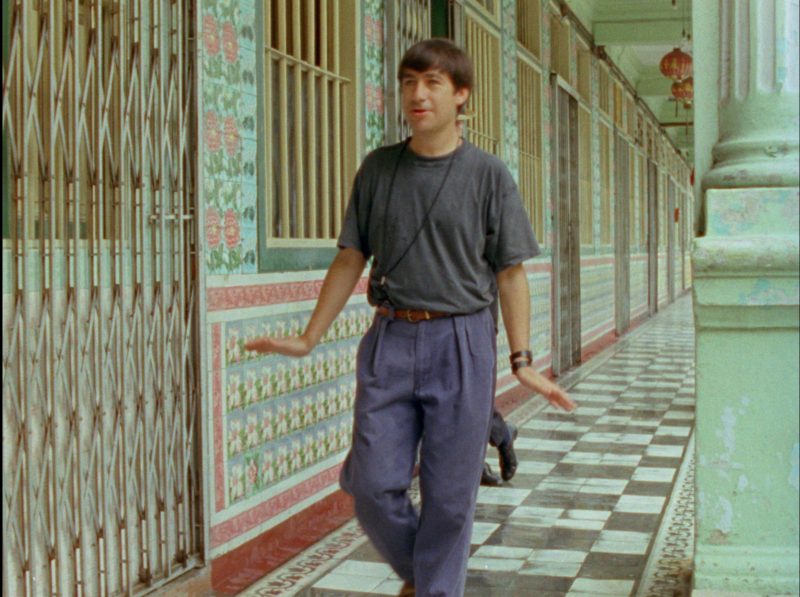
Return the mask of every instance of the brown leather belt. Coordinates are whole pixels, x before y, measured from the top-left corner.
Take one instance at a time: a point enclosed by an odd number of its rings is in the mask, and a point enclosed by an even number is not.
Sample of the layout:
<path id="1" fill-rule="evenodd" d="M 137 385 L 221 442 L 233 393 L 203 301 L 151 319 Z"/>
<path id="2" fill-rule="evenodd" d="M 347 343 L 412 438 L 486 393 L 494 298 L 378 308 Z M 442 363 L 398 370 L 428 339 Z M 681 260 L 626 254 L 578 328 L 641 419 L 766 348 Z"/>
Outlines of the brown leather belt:
<path id="1" fill-rule="evenodd" d="M 378 306 L 376 309 L 378 314 L 382 316 L 391 317 L 395 319 L 414 323 L 451 316 L 454 314 L 443 312 L 422 310 L 404 309 L 397 309 L 393 310 L 385 306 Z"/>

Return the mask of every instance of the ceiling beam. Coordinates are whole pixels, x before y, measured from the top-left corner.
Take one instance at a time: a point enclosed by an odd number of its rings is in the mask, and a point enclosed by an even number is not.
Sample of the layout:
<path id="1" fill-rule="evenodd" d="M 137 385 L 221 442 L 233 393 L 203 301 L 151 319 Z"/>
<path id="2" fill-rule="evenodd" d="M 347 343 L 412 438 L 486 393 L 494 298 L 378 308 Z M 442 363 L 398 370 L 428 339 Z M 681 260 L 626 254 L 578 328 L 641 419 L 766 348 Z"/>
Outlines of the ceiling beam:
<path id="1" fill-rule="evenodd" d="M 594 22 L 593 27 L 593 34 L 596 45 L 651 45 L 680 44 L 685 23 L 680 19 L 670 19 L 668 20 L 636 20 L 617 22 Z"/>
<path id="2" fill-rule="evenodd" d="M 628 82 L 632 84 L 640 78 L 640 74 L 642 69 L 642 65 L 637 56 L 629 48 L 622 46 L 611 46 L 605 48 L 606 53 L 615 63 L 626 77 Z"/>

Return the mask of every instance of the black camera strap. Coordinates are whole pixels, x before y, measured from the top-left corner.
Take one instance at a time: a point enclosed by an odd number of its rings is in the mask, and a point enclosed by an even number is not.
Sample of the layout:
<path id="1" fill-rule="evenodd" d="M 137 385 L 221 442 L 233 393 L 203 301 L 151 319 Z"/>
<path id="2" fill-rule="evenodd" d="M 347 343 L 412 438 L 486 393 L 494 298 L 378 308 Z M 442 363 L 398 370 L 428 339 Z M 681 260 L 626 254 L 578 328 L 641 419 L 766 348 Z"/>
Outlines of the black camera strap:
<path id="1" fill-rule="evenodd" d="M 380 271 L 380 267 L 377 261 L 373 262 L 373 271 L 379 269 L 374 273 L 379 275 L 379 285 L 384 288 L 388 277 L 404 259 L 417 241 L 421 232 L 428 222 L 432 211 L 439 199 L 449 177 L 458 147 L 449 156 L 446 170 L 438 189 L 425 214 L 422 221 L 411 240 L 404 250 L 391 266 Z M 382 255 L 387 255 L 388 247 L 388 217 L 393 196 L 394 187 L 396 178 L 402 158 L 410 141 L 409 137 L 404 143 L 397 157 L 390 182 L 387 198 L 387 202 L 384 214 L 383 230 L 384 234 Z"/>

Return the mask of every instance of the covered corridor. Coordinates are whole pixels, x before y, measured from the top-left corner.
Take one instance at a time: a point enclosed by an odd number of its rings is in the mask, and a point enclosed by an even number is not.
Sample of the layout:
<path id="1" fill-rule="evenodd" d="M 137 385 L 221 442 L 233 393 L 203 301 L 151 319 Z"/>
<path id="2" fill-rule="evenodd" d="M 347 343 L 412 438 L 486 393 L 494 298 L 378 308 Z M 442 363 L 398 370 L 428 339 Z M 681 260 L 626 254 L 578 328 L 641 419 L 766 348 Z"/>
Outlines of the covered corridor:
<path id="1" fill-rule="evenodd" d="M 474 594 L 664 594 L 679 569 L 694 568 L 694 589 L 774 594 L 799 591 L 800 461 L 798 339 L 800 305 L 798 133 L 798 0 L 10 0 L 3 3 L 2 193 L 3 407 L 3 592 L 10 595 L 112 595 L 357 594 L 397 587 L 351 520 L 353 507 L 336 482 L 352 435 L 356 349 L 374 314 L 365 297 L 366 275 L 313 353 L 299 360 L 247 352 L 244 343 L 260 335 L 292 336 L 308 323 L 332 258 L 354 173 L 369 151 L 406 137 L 394 74 L 405 48 L 430 35 L 451 38 L 473 57 L 477 82 L 463 131 L 466 141 L 499 158 L 511 172 L 542 253 L 524 264 L 530 290 L 532 366 L 572 388 L 581 408 L 575 416 L 559 415 L 524 393 L 507 366 L 508 336 L 498 335 L 498 404 L 520 428 L 521 470 L 507 487 L 482 489 L 469 581 Z M 671 80 L 658 65 L 678 45 L 693 56 L 694 79 Z M 682 549 L 692 531 L 698 536 L 694 555 Z M 691 453 L 697 453 L 697 483 L 692 485 Z"/>

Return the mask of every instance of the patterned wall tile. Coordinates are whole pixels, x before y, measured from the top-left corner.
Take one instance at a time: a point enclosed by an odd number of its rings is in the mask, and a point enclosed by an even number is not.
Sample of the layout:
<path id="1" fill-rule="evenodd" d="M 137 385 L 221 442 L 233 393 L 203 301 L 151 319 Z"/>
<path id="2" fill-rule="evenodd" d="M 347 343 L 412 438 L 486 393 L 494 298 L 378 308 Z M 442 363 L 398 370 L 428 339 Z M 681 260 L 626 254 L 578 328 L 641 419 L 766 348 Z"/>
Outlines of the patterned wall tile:
<path id="1" fill-rule="evenodd" d="M 502 79 L 503 110 L 502 108 L 503 134 L 502 146 L 503 150 L 503 158 L 514 179 L 518 181 L 519 169 L 519 137 L 517 95 L 516 22 L 516 0 L 503 0 L 501 21 L 502 51 L 503 56 Z"/>
<path id="2" fill-rule="evenodd" d="M 223 453 L 228 505 L 255 495 L 276 483 L 349 446 L 355 381 L 356 354 L 360 340 L 372 321 L 373 313 L 368 304 L 347 307 L 334 323 L 312 355 L 298 359 L 275 355 L 259 355 L 243 350 L 248 339 L 264 334 L 282 337 L 299 333 L 306 325 L 311 312 L 281 314 L 232 322 L 225 325 L 223 347 L 224 382 L 222 388 L 224 439 Z"/>
<path id="3" fill-rule="evenodd" d="M 203 4 L 203 23 L 201 52 L 203 67 L 202 110 L 203 170 L 206 226 L 206 262 L 209 275 L 243 272 L 243 244 L 252 245 L 255 232 L 242 219 L 242 212 L 253 204 L 244 204 L 241 192 L 245 162 L 244 157 L 250 157 L 251 146 L 247 145 L 248 156 L 243 156 L 243 138 L 255 139 L 255 13 L 253 1 L 237 2 L 230 0 L 206 0 Z M 251 74 L 244 80 L 243 68 Z"/>
<path id="4" fill-rule="evenodd" d="M 384 3 L 380 0 L 364 0 L 363 8 L 364 18 L 363 56 L 364 60 L 364 70 L 363 74 L 365 101 L 365 148 L 367 152 L 384 144 L 385 140 L 384 107 L 384 54 L 383 50 L 384 42 Z"/>
<path id="5" fill-rule="evenodd" d="M 615 318 L 614 307 L 615 301 L 614 278 L 614 266 L 613 262 L 587 266 L 581 267 L 581 331 L 585 334 L 614 322 Z"/>
<path id="6" fill-rule="evenodd" d="M 632 315 L 637 312 L 647 308 L 648 302 L 648 265 L 645 253 L 641 259 L 632 254 L 630 265 L 630 306 Z"/>

